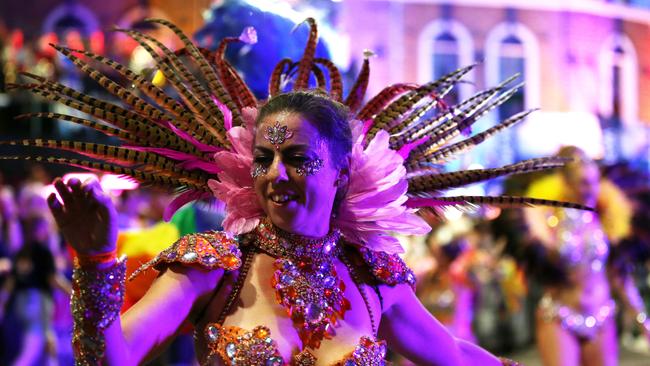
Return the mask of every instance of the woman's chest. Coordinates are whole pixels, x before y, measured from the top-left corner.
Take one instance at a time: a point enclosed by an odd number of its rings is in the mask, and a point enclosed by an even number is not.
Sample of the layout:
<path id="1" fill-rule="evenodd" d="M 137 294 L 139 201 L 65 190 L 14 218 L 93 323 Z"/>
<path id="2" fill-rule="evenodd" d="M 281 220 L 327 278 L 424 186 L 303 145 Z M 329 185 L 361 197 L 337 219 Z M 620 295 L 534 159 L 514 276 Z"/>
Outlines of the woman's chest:
<path id="1" fill-rule="evenodd" d="M 333 271 L 321 271 L 323 275 L 286 271 L 278 260 L 263 254 L 257 254 L 251 259 L 244 277 L 226 279 L 215 299 L 209 305 L 197 328 L 197 349 L 199 355 L 207 356 L 210 352 L 210 343 L 208 327 L 223 320 L 220 330 L 229 329 L 230 343 L 221 343 L 224 348 L 221 353 L 233 355 L 241 347 L 246 346 L 236 338 L 246 341 L 257 350 L 269 349 L 268 354 L 273 354 L 268 345 L 272 343 L 282 359 L 287 363 L 302 351 L 308 350 L 317 360 L 315 365 L 332 365 L 354 352 L 362 336 L 374 337 L 379 324 L 381 310 L 378 297 L 371 287 L 362 283 L 356 272 L 340 260 L 332 260 Z M 329 293 L 336 288 L 340 289 L 339 297 Z M 259 337 L 259 345 L 252 345 Z M 310 288 L 304 288 L 311 281 Z"/>

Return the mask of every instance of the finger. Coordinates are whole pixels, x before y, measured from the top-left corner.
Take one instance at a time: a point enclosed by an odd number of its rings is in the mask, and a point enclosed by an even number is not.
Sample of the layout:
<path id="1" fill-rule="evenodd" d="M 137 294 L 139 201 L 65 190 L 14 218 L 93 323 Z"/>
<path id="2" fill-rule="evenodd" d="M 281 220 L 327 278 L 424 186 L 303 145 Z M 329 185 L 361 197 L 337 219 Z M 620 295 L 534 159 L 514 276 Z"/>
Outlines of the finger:
<path id="1" fill-rule="evenodd" d="M 60 178 L 56 178 L 54 182 L 54 186 L 58 193 L 61 198 L 63 205 L 68 205 L 73 203 L 73 200 L 72 195 L 68 187 Z"/>
<path id="2" fill-rule="evenodd" d="M 73 178 L 68 181 L 68 185 L 70 189 L 70 190 L 75 198 L 81 198 L 83 195 L 81 184 L 80 180 L 76 178 Z"/>
<path id="3" fill-rule="evenodd" d="M 87 197 L 95 202 L 100 204 L 105 205 L 110 199 L 103 191 L 100 184 L 97 180 L 86 181 L 84 189 Z"/>
<path id="4" fill-rule="evenodd" d="M 57 197 L 55 193 L 51 193 L 47 198 L 47 202 L 50 209 L 55 220 L 60 227 L 63 222 L 63 217 L 64 215 L 63 206 Z"/>

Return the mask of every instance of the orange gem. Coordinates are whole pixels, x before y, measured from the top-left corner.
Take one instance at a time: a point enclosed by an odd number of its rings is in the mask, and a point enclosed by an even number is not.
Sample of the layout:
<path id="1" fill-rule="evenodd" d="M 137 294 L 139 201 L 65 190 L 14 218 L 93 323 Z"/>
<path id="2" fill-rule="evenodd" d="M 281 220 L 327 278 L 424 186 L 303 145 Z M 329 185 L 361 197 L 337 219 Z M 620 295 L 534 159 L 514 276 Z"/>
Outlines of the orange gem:
<path id="1" fill-rule="evenodd" d="M 236 256 L 232 255 L 228 255 L 224 257 L 222 261 L 223 261 L 224 267 L 229 268 L 230 268 L 234 267 L 238 265 L 240 260 Z"/>
<path id="2" fill-rule="evenodd" d="M 361 345 L 367 348 L 371 347 L 373 344 L 373 343 L 369 338 L 363 337 L 360 343 L 361 343 Z"/>
<path id="3" fill-rule="evenodd" d="M 382 268 L 381 268 L 377 270 L 377 274 L 379 278 L 385 279 L 389 277 L 390 275 L 390 274 L 386 269 Z"/>
<path id="4" fill-rule="evenodd" d="M 269 334 L 269 330 L 263 327 L 260 327 L 256 329 L 254 335 L 259 339 L 265 339 Z"/>

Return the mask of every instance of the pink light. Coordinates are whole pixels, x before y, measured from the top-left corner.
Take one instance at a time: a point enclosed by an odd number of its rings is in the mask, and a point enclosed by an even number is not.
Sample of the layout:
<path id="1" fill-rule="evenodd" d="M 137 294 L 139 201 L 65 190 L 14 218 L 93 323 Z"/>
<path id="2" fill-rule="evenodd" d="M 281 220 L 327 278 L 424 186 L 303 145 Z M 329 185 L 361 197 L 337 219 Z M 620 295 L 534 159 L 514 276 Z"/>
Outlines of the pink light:
<path id="1" fill-rule="evenodd" d="M 122 176 L 110 174 L 106 174 L 101 177 L 101 180 L 95 173 L 68 173 L 62 177 L 63 182 L 67 183 L 71 179 L 76 178 L 82 183 L 88 180 L 95 180 L 100 182 L 100 185 L 103 191 L 118 195 L 125 190 L 133 190 L 138 188 L 139 184 Z M 53 192 L 59 200 L 61 199 L 53 185 L 51 184 L 44 187 L 41 191 L 41 197 L 46 198 Z"/>
<path id="2" fill-rule="evenodd" d="M 107 174 L 102 176 L 100 183 L 104 191 L 131 190 L 137 189 L 140 185 L 138 183 L 130 179 L 126 178 L 122 176 L 110 174 Z"/>
<path id="3" fill-rule="evenodd" d="M 103 54 L 105 49 L 105 40 L 104 35 L 101 31 L 97 31 L 93 33 L 92 33 L 90 37 L 90 50 L 94 53 L 99 54 Z"/>
<path id="4" fill-rule="evenodd" d="M 63 176 L 62 179 L 64 183 L 68 183 L 69 180 L 73 179 L 77 179 L 82 183 L 89 179 L 98 180 L 99 180 L 98 176 L 96 174 L 92 173 L 68 173 Z"/>
<path id="5" fill-rule="evenodd" d="M 56 190 L 52 184 L 49 185 L 45 186 L 44 186 L 40 192 L 41 197 L 45 199 L 51 194 L 53 193 L 58 197 L 56 198 L 60 200 L 60 197 L 56 191 Z"/>

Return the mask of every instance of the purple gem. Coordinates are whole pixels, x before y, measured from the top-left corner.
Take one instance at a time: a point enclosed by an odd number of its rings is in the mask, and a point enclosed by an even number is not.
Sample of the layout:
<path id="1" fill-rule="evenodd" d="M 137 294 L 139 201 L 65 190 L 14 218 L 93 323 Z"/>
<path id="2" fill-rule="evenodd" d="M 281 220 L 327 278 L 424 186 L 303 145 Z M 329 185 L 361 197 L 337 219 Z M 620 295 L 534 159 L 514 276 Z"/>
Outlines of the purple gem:
<path id="1" fill-rule="evenodd" d="M 202 262 L 209 265 L 213 264 L 217 261 L 216 257 L 209 255 L 211 256 L 208 256 L 202 257 Z"/>
<path id="2" fill-rule="evenodd" d="M 214 325 L 210 325 L 207 330 L 207 334 L 209 342 L 212 343 L 216 342 L 219 336 L 219 331 Z"/>
<path id="3" fill-rule="evenodd" d="M 266 366 L 281 366 L 283 361 L 280 357 L 274 356 L 273 356 L 266 361 Z"/>
<path id="4" fill-rule="evenodd" d="M 333 287 L 335 283 L 335 279 L 333 276 L 329 276 L 325 278 L 323 282 L 323 285 L 327 287 Z"/>
<path id="5" fill-rule="evenodd" d="M 294 280 L 293 276 L 292 276 L 289 274 L 285 273 L 280 276 L 280 280 L 283 285 L 289 285 L 293 284 Z"/>
<path id="6" fill-rule="evenodd" d="M 235 356 L 237 349 L 236 345 L 234 343 L 231 343 L 227 344 L 226 348 L 225 348 L 227 356 L 232 359 Z"/>
<path id="7" fill-rule="evenodd" d="M 305 320 L 308 322 L 313 324 L 318 322 L 321 321 L 324 315 L 321 308 L 318 305 L 311 303 L 306 306 L 305 311 Z"/>

